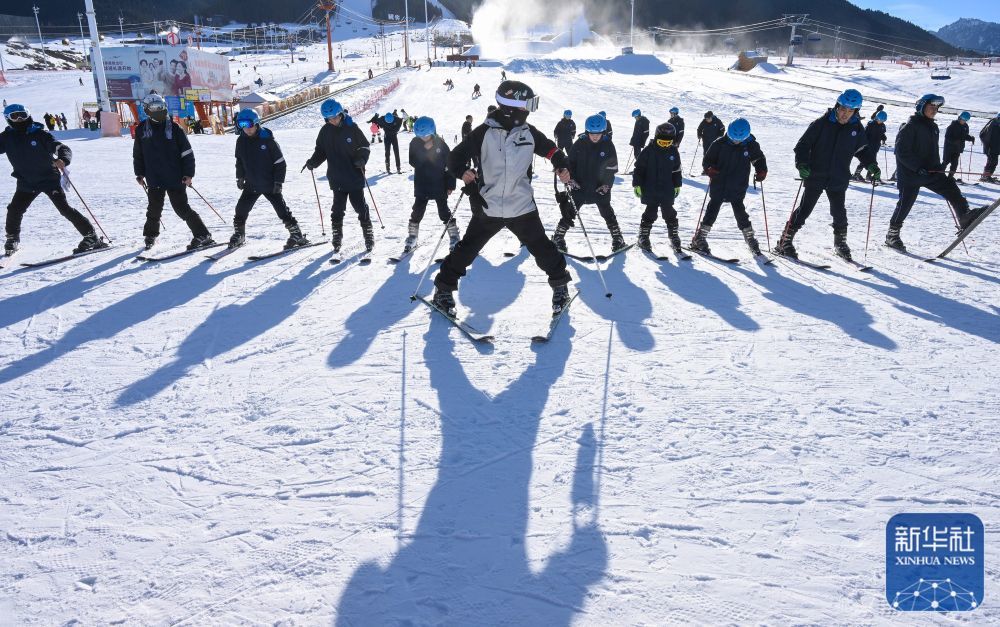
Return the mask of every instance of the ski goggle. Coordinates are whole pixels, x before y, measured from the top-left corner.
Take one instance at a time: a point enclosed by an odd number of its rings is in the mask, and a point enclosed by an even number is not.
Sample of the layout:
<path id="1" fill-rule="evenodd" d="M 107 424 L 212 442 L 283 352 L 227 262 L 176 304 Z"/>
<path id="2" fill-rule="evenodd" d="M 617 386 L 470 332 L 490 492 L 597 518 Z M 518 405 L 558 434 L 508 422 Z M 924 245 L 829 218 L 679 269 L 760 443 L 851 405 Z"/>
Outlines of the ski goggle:
<path id="1" fill-rule="evenodd" d="M 240 128 L 248 128 L 253 126 L 256 124 L 251 120 L 242 119 L 237 121 L 237 126 Z"/>
<path id="2" fill-rule="evenodd" d="M 672 140 L 657 139 L 656 144 L 660 147 L 665 148 L 669 147 L 673 145 L 674 141 Z"/>
<path id="3" fill-rule="evenodd" d="M 495 96 L 498 104 L 509 106 L 509 107 L 525 109 L 529 112 L 533 112 L 537 111 L 539 104 L 539 96 L 534 96 L 525 100 L 509 99 L 499 95 Z"/>
<path id="4" fill-rule="evenodd" d="M 28 119 L 29 115 L 26 111 L 15 111 L 8 114 L 7 119 L 11 121 L 23 121 Z"/>

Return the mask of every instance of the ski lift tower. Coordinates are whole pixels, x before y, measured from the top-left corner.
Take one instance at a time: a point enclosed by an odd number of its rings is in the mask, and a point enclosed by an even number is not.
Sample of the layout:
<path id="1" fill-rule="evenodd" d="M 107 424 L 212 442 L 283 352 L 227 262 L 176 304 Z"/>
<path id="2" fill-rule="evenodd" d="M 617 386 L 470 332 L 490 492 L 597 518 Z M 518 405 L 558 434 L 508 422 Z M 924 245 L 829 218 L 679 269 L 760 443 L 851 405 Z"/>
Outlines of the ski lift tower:
<path id="1" fill-rule="evenodd" d="M 802 40 L 801 35 L 797 36 L 796 31 L 797 27 L 804 25 L 809 14 L 783 14 L 784 25 L 791 27 L 791 33 L 786 61 L 786 66 L 792 66 L 794 61 L 794 54 L 796 45 L 801 44 Z"/>
<path id="2" fill-rule="evenodd" d="M 332 50 L 331 12 L 336 8 L 335 3 L 330 0 L 319 0 L 317 6 L 326 13 L 327 44 L 328 48 L 328 71 L 333 72 L 334 68 Z"/>

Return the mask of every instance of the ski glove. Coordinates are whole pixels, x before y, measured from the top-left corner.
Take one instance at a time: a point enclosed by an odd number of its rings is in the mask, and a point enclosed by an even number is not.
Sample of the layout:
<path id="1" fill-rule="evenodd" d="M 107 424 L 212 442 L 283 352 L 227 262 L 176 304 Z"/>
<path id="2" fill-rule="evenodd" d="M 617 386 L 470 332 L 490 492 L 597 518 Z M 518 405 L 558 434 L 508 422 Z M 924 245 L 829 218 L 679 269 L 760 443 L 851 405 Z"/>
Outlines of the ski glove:
<path id="1" fill-rule="evenodd" d="M 603 185 L 599 187 L 598 187 L 596 191 L 598 194 L 602 195 L 606 195 L 610 190 L 610 185 Z"/>
<path id="2" fill-rule="evenodd" d="M 679 195 L 681 190 L 681 187 L 675 187 L 674 190 L 674 196 L 675 200 Z"/>
<path id="3" fill-rule="evenodd" d="M 767 175 L 767 170 L 756 170 L 755 175 L 755 179 L 754 177 L 755 182 L 759 182 L 765 180 Z"/>
<path id="4" fill-rule="evenodd" d="M 312 165 L 310 161 L 307 161 L 300 172 L 306 170 L 306 169 L 313 170 L 315 166 Z"/>
<path id="5" fill-rule="evenodd" d="M 236 181 L 236 185 L 239 190 L 244 190 L 245 188 L 245 180 L 239 177 Z"/>
<path id="6" fill-rule="evenodd" d="M 874 163 L 868 165 L 866 168 L 871 177 L 873 181 L 879 181 L 881 174 L 880 168 L 878 167 L 877 163 L 873 162 Z"/>
<path id="7" fill-rule="evenodd" d="M 275 182 L 274 184 L 273 193 L 276 194 L 280 194 L 282 193 L 283 183 L 279 182 Z"/>
<path id="8" fill-rule="evenodd" d="M 808 165 L 804 164 L 797 164 L 796 167 L 798 171 L 799 177 L 802 179 L 807 179 L 811 174 L 811 169 Z"/>
<path id="9" fill-rule="evenodd" d="M 709 178 L 713 178 L 720 173 L 719 169 L 713 166 L 706 168 L 706 174 L 707 174 Z"/>
<path id="10" fill-rule="evenodd" d="M 633 189 L 634 193 L 637 198 L 641 198 L 642 196 L 642 191 L 641 186 L 635 186 Z"/>

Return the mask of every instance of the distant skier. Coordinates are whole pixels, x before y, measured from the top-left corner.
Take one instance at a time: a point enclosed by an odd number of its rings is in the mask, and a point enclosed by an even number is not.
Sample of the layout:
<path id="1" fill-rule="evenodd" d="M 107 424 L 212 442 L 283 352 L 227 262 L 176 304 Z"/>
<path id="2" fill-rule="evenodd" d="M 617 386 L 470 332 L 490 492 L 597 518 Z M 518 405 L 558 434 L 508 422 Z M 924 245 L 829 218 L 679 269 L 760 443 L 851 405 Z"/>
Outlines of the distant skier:
<path id="1" fill-rule="evenodd" d="M 1000 158 L 1000 111 L 987 124 L 980 132 L 980 137 L 984 153 L 987 157 L 987 162 L 980 180 L 982 182 L 987 182 L 996 183 L 1000 182 L 994 175 Z"/>
<path id="2" fill-rule="evenodd" d="M 899 199 L 891 219 L 885 242 L 887 246 L 902 251 L 906 250 L 900 234 L 905 220 L 917 198 L 920 189 L 924 187 L 944 197 L 955 212 L 961 231 L 975 220 L 987 207 L 970 210 L 967 199 L 963 196 L 955 181 L 944 173 L 939 151 L 939 129 L 934 119 L 939 109 L 944 103 L 944 98 L 933 94 L 926 94 L 916 101 L 915 112 L 896 136 L 895 149 L 897 168 Z"/>
<path id="3" fill-rule="evenodd" d="M 697 137 L 702 141 L 703 152 L 707 152 L 710 145 L 717 139 L 726 133 L 726 128 L 724 122 L 714 115 L 712 111 L 706 111 L 704 118 L 697 128 Z"/>
<path id="4" fill-rule="evenodd" d="M 683 118 L 679 114 L 679 108 L 675 106 L 669 110 L 670 116 L 669 121 L 675 128 L 677 132 L 676 146 L 678 151 L 683 140 L 685 129 L 685 123 Z"/>
<path id="5" fill-rule="evenodd" d="M 577 211 L 585 204 L 596 204 L 601 215 L 605 222 L 612 237 L 611 247 L 614 252 L 626 247 L 614 210 L 611 205 L 611 192 L 618 166 L 616 151 L 613 142 L 605 133 L 607 125 L 606 118 L 598 114 L 588 117 L 585 123 L 585 131 L 570 149 L 568 161 L 571 179 L 569 183 L 571 196 Z M 565 247 L 564 236 L 568 227 L 561 219 L 553 235 L 553 240 L 561 250 Z"/>
<path id="6" fill-rule="evenodd" d="M 507 76 L 505 70 L 502 69 L 501 72 L 501 82 L 505 81 L 507 80 Z"/>
<path id="7" fill-rule="evenodd" d="M 568 151 L 573 144 L 576 138 L 576 126 L 575 122 L 572 118 L 572 110 L 565 110 L 562 117 L 556 125 L 553 132 L 558 148 Z"/>
<path id="8" fill-rule="evenodd" d="M 870 153 L 876 160 L 880 149 L 886 142 L 886 130 L 885 126 L 888 116 L 883 110 L 875 113 L 873 119 L 868 122 L 865 128 L 865 133 Z M 865 165 L 862 161 L 860 157 L 858 157 L 859 162 L 854 172 L 854 180 L 864 182 L 861 172 Z"/>
<path id="9" fill-rule="evenodd" d="M 878 182 L 881 175 L 874 152 L 870 148 L 857 112 L 864 102 L 858 90 L 848 89 L 841 94 L 832 108 L 811 123 L 794 148 L 796 168 L 802 181 L 803 192 L 799 205 L 792 212 L 776 245 L 775 253 L 797 259 L 793 238 L 809 217 L 822 193 L 826 193 L 833 219 L 834 247 L 837 254 L 846 259 L 851 259 L 847 238 L 848 223 L 845 203 L 846 191 L 849 185 L 851 160 L 856 156 L 863 161 L 874 182 Z"/>
<path id="10" fill-rule="evenodd" d="M 756 139 L 752 134 L 749 122 L 741 117 L 730 123 L 725 136 L 716 140 L 705 153 L 703 160 L 703 169 L 710 178 L 709 189 L 709 200 L 702 219 L 692 239 L 691 248 L 700 252 L 711 253 L 706 239 L 724 202 L 730 202 L 738 226 L 752 255 L 758 256 L 762 254 L 744 203 L 752 165 L 754 172 L 754 182 L 765 180 L 768 171 L 765 157 Z"/>
<path id="11" fill-rule="evenodd" d="M 461 237 L 455 218 L 451 214 L 447 199 L 456 188 L 455 177 L 451 176 L 447 170 L 450 148 L 442 137 L 436 134 L 436 125 L 431 117 L 421 117 L 414 123 L 414 136 L 409 146 L 409 164 L 414 168 L 414 194 L 415 198 L 408 225 L 408 235 L 404 245 L 404 255 L 416 246 L 419 233 L 419 227 L 429 201 L 433 200 L 437 207 L 439 217 L 445 225 L 450 239 L 450 248 L 454 249 Z"/>
<path id="12" fill-rule="evenodd" d="M 473 99 L 481 97 L 480 85 L 478 83 L 474 85 L 472 96 Z"/>
<path id="13" fill-rule="evenodd" d="M 946 129 L 944 146 L 943 165 L 948 167 L 948 177 L 953 179 L 959 164 L 960 158 L 965 149 L 965 143 L 970 142 L 975 146 L 975 139 L 970 133 L 968 122 L 972 116 L 967 112 L 962 112 Z M 961 179 L 955 181 L 961 183 Z"/>
<path id="14" fill-rule="evenodd" d="M 668 236 L 672 249 L 676 252 L 681 251 L 681 243 L 678 232 L 678 223 L 677 214 L 674 208 L 674 201 L 679 196 L 682 184 L 682 169 L 680 157 L 675 145 L 676 131 L 671 123 L 663 123 L 656 127 L 653 140 L 639 153 L 633 173 L 632 183 L 634 192 L 645 208 L 641 217 L 637 247 L 647 251 L 652 251 L 650 237 L 652 227 L 659 212 L 667 226 Z"/>
<path id="15" fill-rule="evenodd" d="M 137 182 L 147 188 L 148 204 L 143 232 L 146 249 L 152 248 L 158 235 L 165 197 L 169 197 L 170 203 L 177 216 L 186 222 L 193 236 L 188 249 L 204 247 L 215 243 L 207 228 L 198 213 L 190 207 L 186 190 L 192 183 L 195 172 L 195 156 L 185 133 L 181 127 L 169 119 L 165 100 L 157 94 L 150 94 L 143 99 L 142 106 L 147 118 L 135 128 L 133 148 L 133 169 Z"/>
<path id="16" fill-rule="evenodd" d="M 467 136 L 472 132 L 473 115 L 467 115 L 461 127 L 461 139 L 464 141 Z"/>
<path id="17" fill-rule="evenodd" d="M 393 152 L 395 153 L 396 172 L 401 174 L 401 166 L 398 141 L 398 134 L 402 125 L 402 119 L 392 113 L 387 113 L 380 117 L 376 115 L 372 120 L 381 128 L 384 133 L 385 161 L 386 172 L 391 174 L 390 157 Z"/>
<path id="18" fill-rule="evenodd" d="M 637 109 L 632 112 L 632 116 L 635 121 L 632 134 L 629 143 L 636 158 L 645 146 L 650 133 L 650 124 L 648 118 L 643 116 L 640 109 Z"/>
<path id="19" fill-rule="evenodd" d="M 371 137 L 370 144 L 378 143 L 382 143 L 382 132 L 380 126 L 375 122 L 370 122 L 370 127 Z M 377 119 L 377 113 L 376 116 Z"/>
<path id="20" fill-rule="evenodd" d="M 334 195 L 331 216 L 332 245 L 335 252 L 339 252 L 342 244 L 344 216 L 348 199 L 357 214 L 363 233 L 366 250 L 370 252 L 374 247 L 374 234 L 368 206 L 364 198 L 366 182 L 364 170 L 370 155 L 369 144 L 362 131 L 344 111 L 343 105 L 330 97 L 322 103 L 321 108 L 324 123 L 317 136 L 315 150 L 303 167 L 312 170 L 327 162 L 327 178 Z"/>
<path id="21" fill-rule="evenodd" d="M 239 134 L 235 147 L 237 188 L 243 191 L 235 207 L 234 232 L 229 242 L 229 248 L 241 247 L 245 242 L 245 225 L 250 212 L 261 195 L 266 198 L 290 234 L 284 247 L 290 248 L 309 244 L 307 238 L 303 235 L 284 198 L 282 192 L 287 166 L 283 155 L 271 131 L 260 127 L 258 114 L 253 109 L 243 109 L 236 115 L 236 124 Z"/>
<path id="22" fill-rule="evenodd" d="M 606 126 L 605 135 L 607 135 L 609 139 L 613 139 L 613 127 L 611 121 L 607 119 L 607 114 L 605 111 L 601 111 L 597 114 L 604 118 L 606 122 Z"/>
<path id="23" fill-rule="evenodd" d="M 84 238 L 73 252 L 78 253 L 109 246 L 98 238 L 90 221 L 78 211 L 68 204 L 65 193 L 61 185 L 61 174 L 72 160 L 72 151 L 46 131 L 43 125 L 34 121 L 26 107 L 13 103 L 4 107 L 3 114 L 8 126 L 0 134 L 0 153 L 5 153 L 12 167 L 12 175 L 16 180 L 15 192 L 7 208 L 4 255 L 13 255 L 19 247 L 22 219 L 28 208 L 39 194 L 45 194 L 64 218 L 68 219 Z"/>
<path id="24" fill-rule="evenodd" d="M 458 282 L 489 240 L 505 227 L 512 231 L 526 247 L 538 265 L 548 276 L 548 281 L 553 290 L 552 305 L 554 314 L 560 313 L 570 300 L 568 287 L 571 277 L 566 268 L 566 260 L 546 236 L 534 199 L 530 176 L 533 154 L 551 160 L 561 181 L 566 183 L 570 180 L 566 158 L 554 143 L 526 121 L 530 113 L 537 110 L 539 99 L 528 85 L 515 81 L 505 81 L 497 88 L 496 99 L 500 107 L 451 152 L 448 171 L 464 182 L 481 200 L 482 211 L 474 213 L 465 234 L 455 248 L 444 260 L 435 281 L 433 301 L 437 307 L 454 314 L 455 307 L 454 292 L 458 286 Z M 463 165 L 474 156 L 481 157 L 481 167 L 478 172 L 465 169 Z"/>

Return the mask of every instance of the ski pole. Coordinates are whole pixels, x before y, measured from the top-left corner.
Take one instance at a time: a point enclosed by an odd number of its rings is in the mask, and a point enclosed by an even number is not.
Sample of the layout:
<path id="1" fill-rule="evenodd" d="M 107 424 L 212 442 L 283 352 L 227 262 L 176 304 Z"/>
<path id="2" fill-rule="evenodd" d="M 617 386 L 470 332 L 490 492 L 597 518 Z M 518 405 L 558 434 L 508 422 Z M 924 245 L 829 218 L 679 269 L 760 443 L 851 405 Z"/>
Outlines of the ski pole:
<path id="1" fill-rule="evenodd" d="M 968 170 L 971 171 L 972 165 L 972 160 L 973 152 L 971 149 L 969 152 L 969 156 L 968 163 L 969 161 Z"/>
<path id="2" fill-rule="evenodd" d="M 696 145 L 696 150 L 693 156 L 691 165 L 689 169 L 689 177 L 694 175 L 693 174 L 693 170 L 700 147 L 700 143 Z"/>
<path id="3" fill-rule="evenodd" d="M 317 206 L 318 211 L 321 223 L 321 228 L 323 237 L 326 237 L 324 220 L 323 216 L 323 212 L 321 206 L 320 197 L 318 192 L 318 188 L 315 177 L 314 171 L 310 170 L 316 198 Z"/>
<path id="4" fill-rule="evenodd" d="M 72 182 L 68 174 L 63 170 L 63 176 L 65 176 L 66 180 L 70 185 L 86 209 L 88 213 L 97 225 L 105 239 L 110 244 L 112 242 L 97 219 Z"/>
<path id="5" fill-rule="evenodd" d="M 888 150 L 883 150 L 884 161 L 884 165 L 886 172 L 888 169 L 888 160 L 887 153 L 888 155 Z"/>
<path id="6" fill-rule="evenodd" d="M 569 185 L 566 183 L 566 192 L 568 196 L 575 215 L 579 220 L 583 234 L 590 250 L 591 254 L 594 258 L 597 271 L 605 291 L 605 296 L 610 299 L 612 295 L 607 285 L 600 267 L 600 263 L 597 258 L 583 220 L 570 191 Z"/>
<path id="7" fill-rule="evenodd" d="M 414 302 L 418 297 L 419 291 L 437 255 L 437 252 L 447 232 L 448 226 L 454 219 L 461 202 L 465 195 L 465 191 L 463 190 L 454 208 L 449 216 L 448 222 L 446 220 L 445 226 L 423 273 L 413 293 L 409 299 Z"/>
<path id="8" fill-rule="evenodd" d="M 635 150 L 634 147 L 631 147 L 629 157 L 627 161 L 626 166 L 623 173 L 628 174 L 629 167 L 631 164 Z"/>
<path id="9" fill-rule="evenodd" d="M 367 189 L 373 205 L 381 227 L 384 231 L 385 226 L 382 220 L 376 203 L 367 180 L 367 177 L 365 177 L 365 184 Z"/>
<path id="10" fill-rule="evenodd" d="M 702 219 L 703 212 L 706 204 L 709 193 L 709 188 L 707 185 L 705 194 L 699 215 L 697 220 L 695 232 L 700 228 L 700 224 Z"/>
<path id="11" fill-rule="evenodd" d="M 223 224 L 227 224 L 225 220 L 221 215 L 197 189 L 193 187 L 190 183 L 189 186 L 214 213 L 219 217 Z"/>
<path id="12" fill-rule="evenodd" d="M 871 225 L 876 185 L 874 181 L 872 183 L 872 190 L 868 218 L 864 256 L 864 263 L 867 259 L 867 253 L 869 246 Z"/>
<path id="13" fill-rule="evenodd" d="M 801 192 L 804 182 L 805 181 L 800 179 L 800 185 L 797 192 L 794 201 L 793 199 L 792 212 L 794 212 L 797 206 L 797 202 Z"/>
<path id="14" fill-rule="evenodd" d="M 764 217 L 765 227 L 765 232 L 767 243 L 767 247 L 768 251 L 771 251 L 771 248 L 769 236 L 769 230 L 766 209 L 766 204 L 764 190 L 763 181 L 759 181 L 760 185 L 761 198 L 762 202 L 762 208 Z"/>

